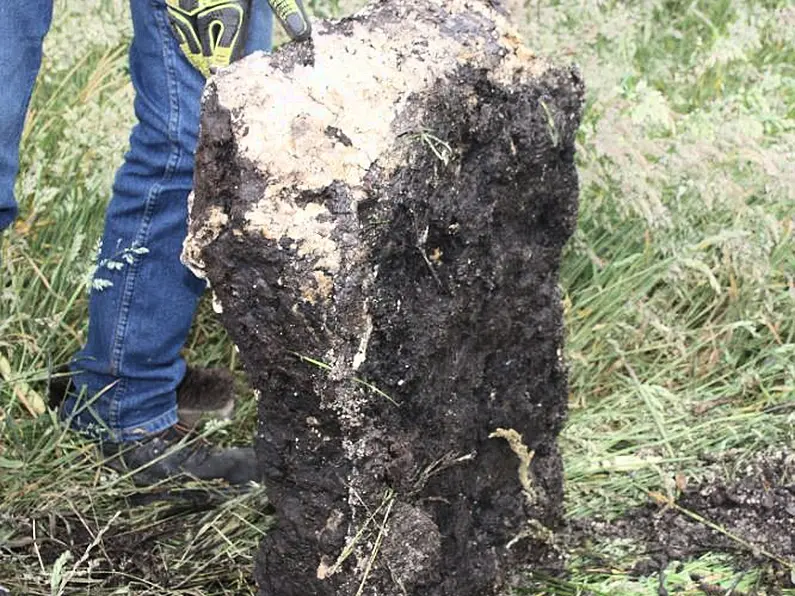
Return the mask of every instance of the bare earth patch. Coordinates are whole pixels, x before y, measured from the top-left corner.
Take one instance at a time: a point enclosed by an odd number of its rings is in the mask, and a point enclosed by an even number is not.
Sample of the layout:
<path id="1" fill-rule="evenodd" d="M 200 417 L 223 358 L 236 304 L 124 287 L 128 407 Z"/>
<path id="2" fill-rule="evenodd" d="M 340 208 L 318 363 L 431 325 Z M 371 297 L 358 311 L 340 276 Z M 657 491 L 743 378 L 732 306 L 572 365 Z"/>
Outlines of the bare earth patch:
<path id="1" fill-rule="evenodd" d="M 709 465 L 716 471 L 713 477 L 693 486 L 688 486 L 674 499 L 655 493 L 646 505 L 629 511 L 617 519 L 609 521 L 596 519 L 579 520 L 571 526 L 573 548 L 581 548 L 586 541 L 603 542 L 625 540 L 637 546 L 638 560 L 632 571 L 638 575 L 661 574 L 672 561 L 683 562 L 707 553 L 725 553 L 732 556 L 738 570 L 765 568 L 762 580 L 770 594 L 795 586 L 792 570 L 795 565 L 795 453 L 787 449 L 762 455 L 735 472 L 733 481 L 718 472 L 733 465 L 731 454 L 710 461 Z"/>

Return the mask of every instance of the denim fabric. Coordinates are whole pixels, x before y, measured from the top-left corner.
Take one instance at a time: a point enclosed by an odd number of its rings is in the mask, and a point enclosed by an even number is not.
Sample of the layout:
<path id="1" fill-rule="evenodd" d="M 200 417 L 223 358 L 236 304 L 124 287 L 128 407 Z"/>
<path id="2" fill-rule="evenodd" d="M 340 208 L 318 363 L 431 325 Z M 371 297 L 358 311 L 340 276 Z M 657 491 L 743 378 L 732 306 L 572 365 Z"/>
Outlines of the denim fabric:
<path id="1" fill-rule="evenodd" d="M 53 0 L 34 0 L 27 2 L 15 2 L 0 0 L 0 85 L 0 233 L 11 224 L 17 213 L 17 207 L 13 196 L 14 182 L 19 166 L 19 155 L 18 150 L 31 93 L 42 60 L 42 41 L 49 28 L 52 15 Z"/>
<path id="2" fill-rule="evenodd" d="M 186 365 L 180 354 L 186 340 L 195 309 L 206 284 L 183 266 L 179 258 L 186 231 L 187 197 L 191 189 L 199 121 L 200 98 L 205 79 L 186 61 L 171 33 L 164 0 L 130 0 L 134 33 L 129 56 L 131 78 L 135 91 L 134 109 L 138 121 L 130 136 L 130 148 L 116 176 L 106 218 L 96 278 L 105 288 L 91 292 L 87 343 L 71 364 L 79 394 L 69 398 L 63 410 L 72 427 L 115 441 L 126 441 L 163 430 L 176 422 L 176 388 L 185 374 Z M 13 114 L 2 116 L 2 169 L 0 180 L 1 215 L 9 222 L 14 211 L 11 189 L 16 171 L 19 134 L 32 83 L 40 63 L 41 40 L 49 24 L 51 0 L 3 2 L 0 11 L 0 78 L 13 82 L 0 90 L 0 101 L 15 108 Z M 247 52 L 270 49 L 272 15 L 265 0 L 254 0 Z M 16 56 L 19 47 L 24 48 L 23 56 Z"/>

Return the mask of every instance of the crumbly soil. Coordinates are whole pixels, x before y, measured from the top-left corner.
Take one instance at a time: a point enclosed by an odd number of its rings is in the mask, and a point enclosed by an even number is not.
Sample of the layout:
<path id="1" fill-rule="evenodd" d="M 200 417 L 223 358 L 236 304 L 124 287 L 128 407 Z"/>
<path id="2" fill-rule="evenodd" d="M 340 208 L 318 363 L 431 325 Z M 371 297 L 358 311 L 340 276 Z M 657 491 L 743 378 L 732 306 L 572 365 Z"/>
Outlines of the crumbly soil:
<path id="1" fill-rule="evenodd" d="M 663 572 L 671 562 L 688 560 L 707 553 L 725 553 L 732 556 L 738 570 L 764 569 L 761 579 L 764 594 L 778 594 L 781 589 L 794 588 L 792 570 L 795 566 L 795 453 L 787 449 L 761 455 L 737 468 L 733 460 L 741 453 L 729 453 L 709 462 L 710 471 L 706 479 L 679 492 L 672 506 L 668 497 L 656 495 L 644 506 L 630 511 L 617 519 L 609 521 L 596 519 L 576 520 L 570 527 L 570 549 L 580 550 L 586 541 L 606 542 L 618 539 L 628 540 L 637 546 L 637 561 L 632 572 L 643 576 Z M 611 561 L 601 560 L 596 562 L 609 565 Z"/>
<path id="2" fill-rule="evenodd" d="M 260 147 L 290 146 L 257 120 L 272 99 L 253 100 L 264 91 L 249 82 L 266 71 L 280 81 L 296 79 L 294 94 L 314 115 L 314 94 L 326 93 L 329 102 L 351 90 L 314 88 L 310 70 L 317 67 L 304 47 L 287 47 L 267 65 L 245 61 L 206 94 L 191 226 L 192 261 L 203 268 L 222 307 L 221 317 L 260 396 L 257 448 L 269 496 L 280 522 L 264 539 L 256 573 L 261 596 L 486 596 L 505 592 L 516 569 L 526 566 L 560 568 L 562 559 L 547 538 L 562 522 L 562 467 L 556 439 L 565 419 L 568 388 L 558 276 L 561 252 L 576 224 L 578 186 L 573 146 L 583 103 L 583 83 L 575 69 L 542 64 L 490 20 L 488 9 L 475 3 L 404 0 L 380 3 L 366 15 L 323 27 L 317 47 L 336 48 L 335 59 L 363 52 L 367 44 L 386 44 L 375 54 L 382 84 L 351 100 L 369 126 L 362 132 L 356 120 L 323 128 L 310 146 L 313 158 L 334 170 L 336 155 L 348 163 L 362 163 L 358 144 L 379 148 L 365 172 L 340 168 L 341 179 L 313 189 L 326 167 L 309 182 L 312 163 L 298 163 L 295 174 L 275 175 L 293 166 Z M 296 117 L 295 144 L 303 144 L 314 129 L 311 117 Z M 380 138 L 369 134 L 382 120 L 393 123 Z M 367 40 L 349 42 L 367 28 Z M 379 101 L 385 88 L 396 100 Z M 299 87 L 307 78 L 311 93 Z"/>

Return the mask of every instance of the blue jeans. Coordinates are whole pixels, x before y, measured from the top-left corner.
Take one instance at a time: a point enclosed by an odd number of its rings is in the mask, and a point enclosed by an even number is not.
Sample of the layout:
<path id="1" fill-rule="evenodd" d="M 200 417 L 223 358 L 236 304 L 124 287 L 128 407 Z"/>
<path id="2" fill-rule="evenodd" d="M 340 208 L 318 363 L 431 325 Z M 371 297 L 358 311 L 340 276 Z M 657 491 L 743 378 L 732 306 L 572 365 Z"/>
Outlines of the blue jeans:
<path id="1" fill-rule="evenodd" d="M 191 189 L 204 78 L 186 60 L 172 35 L 163 0 L 130 0 L 134 33 L 129 55 L 130 71 L 135 91 L 134 109 L 138 122 L 131 133 L 129 150 L 115 178 L 112 197 L 107 210 L 95 286 L 90 298 L 87 342 L 70 365 L 80 394 L 69 397 L 63 412 L 74 428 L 91 432 L 106 440 L 128 441 L 166 429 L 177 421 L 176 390 L 187 369 L 181 354 L 204 283 L 180 263 L 180 254 L 187 227 L 187 196 Z M 0 157 L 0 232 L 13 221 L 17 210 L 12 191 L 19 164 L 18 151 L 25 115 L 42 57 L 42 41 L 50 26 L 53 0 L 27 0 L 23 2 L 0 0 Z M 272 16 L 266 0 L 253 0 L 246 53 L 271 49 Z"/>

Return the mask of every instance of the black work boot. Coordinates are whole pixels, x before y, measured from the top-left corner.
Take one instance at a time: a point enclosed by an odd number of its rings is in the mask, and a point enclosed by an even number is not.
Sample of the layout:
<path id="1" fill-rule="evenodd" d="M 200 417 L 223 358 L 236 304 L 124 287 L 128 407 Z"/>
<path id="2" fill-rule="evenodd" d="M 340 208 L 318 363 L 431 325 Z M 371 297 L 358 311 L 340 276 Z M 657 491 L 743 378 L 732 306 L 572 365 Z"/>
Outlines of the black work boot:
<path id="1" fill-rule="evenodd" d="M 100 443 L 100 451 L 107 459 L 104 464 L 122 473 L 131 471 L 133 482 L 140 486 L 149 486 L 165 480 L 178 478 L 208 480 L 221 479 L 235 486 L 259 480 L 254 450 L 249 447 L 235 447 L 225 448 L 214 446 L 185 427 L 175 425 L 161 433 L 143 438 L 138 441 L 119 443 Z"/>
<path id="2" fill-rule="evenodd" d="M 132 470 L 134 483 L 143 486 L 178 477 L 203 479 L 222 479 L 233 485 L 245 484 L 252 480 L 257 480 L 255 455 L 252 448 L 217 448 L 190 432 L 204 415 L 217 418 L 229 418 L 235 406 L 234 376 L 226 369 L 205 369 L 189 367 L 185 377 L 177 390 L 179 424 L 159 434 L 143 437 L 139 441 L 119 443 L 101 443 L 100 448 L 108 466 L 122 473 Z M 55 371 L 49 382 L 50 407 L 58 410 L 73 387 L 68 369 L 64 367 Z"/>

